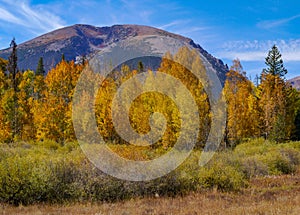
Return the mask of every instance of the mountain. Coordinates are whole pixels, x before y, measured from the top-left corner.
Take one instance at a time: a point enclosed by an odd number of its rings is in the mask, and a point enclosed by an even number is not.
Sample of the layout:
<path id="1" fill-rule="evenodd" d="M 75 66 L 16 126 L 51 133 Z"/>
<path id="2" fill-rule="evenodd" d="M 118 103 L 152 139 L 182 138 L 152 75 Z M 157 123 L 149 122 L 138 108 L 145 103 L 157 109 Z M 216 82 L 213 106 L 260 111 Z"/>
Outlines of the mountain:
<path id="1" fill-rule="evenodd" d="M 290 82 L 292 86 L 299 91 L 300 91 L 300 76 L 298 76 L 293 78 L 287 81 L 289 82 L 289 84 Z"/>
<path id="2" fill-rule="evenodd" d="M 33 39 L 18 45 L 18 66 L 20 70 L 24 70 L 28 69 L 35 70 L 37 66 L 39 58 L 43 57 L 46 72 L 47 71 L 56 65 L 61 59 L 63 53 L 66 60 L 74 60 L 79 56 L 87 56 L 95 52 L 100 50 L 108 45 L 131 37 L 149 35 L 154 35 L 170 37 L 177 39 L 189 44 L 198 50 L 207 60 L 215 70 L 222 83 L 225 81 L 225 75 L 228 70 L 227 66 L 224 65 L 222 61 L 214 57 L 191 39 L 156 28 L 146 26 L 134 25 L 116 25 L 109 27 L 98 27 L 87 25 L 79 24 L 56 30 Z M 7 59 L 10 53 L 10 49 L 0 50 L 0 57 Z"/>

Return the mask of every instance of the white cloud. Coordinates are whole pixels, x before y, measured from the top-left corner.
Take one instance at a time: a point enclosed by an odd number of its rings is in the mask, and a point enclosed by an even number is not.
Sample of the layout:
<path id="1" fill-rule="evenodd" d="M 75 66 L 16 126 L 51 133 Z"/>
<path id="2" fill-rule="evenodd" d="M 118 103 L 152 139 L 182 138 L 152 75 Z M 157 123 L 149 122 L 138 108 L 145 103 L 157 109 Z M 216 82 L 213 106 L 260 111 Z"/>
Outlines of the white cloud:
<path id="1" fill-rule="evenodd" d="M 38 34 L 56 29 L 63 26 L 64 24 L 60 17 L 43 8 L 42 5 L 35 6 L 31 6 L 28 1 L 24 1 L 18 0 L 12 1 L 0 0 L 0 18 L 3 22 L 14 24 L 18 26 L 25 27 L 30 31 Z"/>
<path id="2" fill-rule="evenodd" d="M 45 11 L 41 8 L 35 8 L 35 10 L 34 10 L 28 5 L 24 3 L 23 2 L 20 6 L 20 13 L 24 15 L 31 23 L 29 24 L 36 24 L 36 26 L 46 31 L 50 29 L 51 30 L 61 27 L 62 27 L 61 21 L 60 18 L 51 13 L 47 11 Z"/>
<path id="3" fill-rule="evenodd" d="M 257 27 L 265 29 L 269 29 L 273 28 L 278 27 L 285 24 L 298 18 L 300 18 L 300 14 L 290 17 L 276 20 L 268 20 L 262 21 L 258 23 L 257 22 Z"/>
<path id="4" fill-rule="evenodd" d="M 170 22 L 166 24 L 159 26 L 157 27 L 163 29 L 167 29 L 171 27 L 175 27 L 179 25 L 187 24 L 189 21 L 190 20 L 177 20 Z"/>
<path id="5" fill-rule="evenodd" d="M 22 24 L 22 21 L 18 18 L 12 14 L 8 11 L 0 7 L 0 19 L 4 21 L 6 21 L 12 23 Z"/>
<path id="6" fill-rule="evenodd" d="M 220 58 L 231 59 L 237 59 L 237 58 L 241 60 L 242 61 L 260 61 L 264 59 L 266 55 L 266 53 L 265 52 L 253 51 L 252 52 L 248 51 L 240 52 L 232 51 L 229 51 L 225 52 L 219 52 L 218 55 L 223 57 Z"/>
<path id="7" fill-rule="evenodd" d="M 188 27 L 180 29 L 176 31 L 175 32 L 175 33 L 184 35 L 188 35 L 188 34 L 201 31 L 209 29 L 206 27 L 196 27 L 190 26 L 192 27 Z"/>
<path id="8" fill-rule="evenodd" d="M 285 62 L 300 61 L 300 39 L 295 40 L 287 40 L 289 41 L 284 40 L 270 41 L 272 40 L 264 41 L 259 41 L 255 40 L 251 41 L 233 41 L 225 43 L 222 48 L 223 49 L 218 52 L 218 56 L 225 59 L 233 59 L 238 58 L 242 61 L 264 61 L 265 57 L 266 57 L 268 52 L 274 44 L 278 47 L 282 55 L 282 57 Z"/>
<path id="9" fill-rule="evenodd" d="M 202 26 L 195 26 L 190 19 L 183 19 L 179 20 L 175 20 L 165 24 L 156 27 L 165 30 L 170 31 L 173 33 L 192 38 L 196 38 L 195 37 L 191 37 L 201 31 L 206 31 L 211 28 L 210 27 Z M 202 36 L 197 35 L 198 39 L 200 39 L 200 37 L 203 41 L 202 42 L 209 38 L 204 39 L 205 35 L 207 36 L 208 33 L 206 32 L 207 33 L 200 35 Z"/>

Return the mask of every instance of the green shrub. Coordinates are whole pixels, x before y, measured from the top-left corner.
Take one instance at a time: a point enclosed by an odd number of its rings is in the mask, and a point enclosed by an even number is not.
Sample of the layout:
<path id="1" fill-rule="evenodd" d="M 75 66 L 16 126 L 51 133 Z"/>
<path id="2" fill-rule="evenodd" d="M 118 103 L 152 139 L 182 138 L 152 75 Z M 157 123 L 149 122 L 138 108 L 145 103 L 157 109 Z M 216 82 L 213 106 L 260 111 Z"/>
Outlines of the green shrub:
<path id="1" fill-rule="evenodd" d="M 11 157 L 5 160 L 0 163 L 0 197 L 1 201 L 7 202 L 16 205 L 21 203 L 24 204 L 31 204 L 31 203 L 43 201 L 43 196 L 47 191 L 46 189 L 48 180 L 47 177 L 47 168 L 42 162 L 44 161 L 33 158 L 25 157 L 14 156 L 16 157 Z"/>
<path id="2" fill-rule="evenodd" d="M 266 141 L 262 139 L 256 139 L 240 145 L 236 147 L 234 153 L 238 155 L 242 161 L 243 169 L 244 173 L 249 177 L 267 175 L 290 174 L 296 171 L 297 167 L 300 163 L 300 151 L 299 142 L 292 142 L 284 144 L 278 144 L 274 142 Z"/>
<path id="3" fill-rule="evenodd" d="M 60 148 L 61 146 L 61 144 L 56 142 L 52 140 L 47 139 L 42 141 L 34 143 L 33 144 L 41 147 L 47 149 L 52 150 L 56 150 Z"/>
<path id="4" fill-rule="evenodd" d="M 290 164 L 295 166 L 300 165 L 300 150 L 291 148 L 282 148 L 280 151 L 281 155 L 285 158 L 287 159 Z"/>
<path id="5" fill-rule="evenodd" d="M 242 164 L 243 168 L 242 166 L 243 171 L 247 178 L 250 178 L 256 176 L 264 176 L 269 174 L 268 166 L 264 163 L 258 159 L 258 156 L 251 156 L 253 157 L 248 157 L 244 159 L 243 158 Z"/>
<path id="6" fill-rule="evenodd" d="M 59 203 L 78 201 L 101 201 L 110 202 L 144 196 L 170 196 L 183 195 L 191 191 L 216 188 L 221 191 L 237 191 L 247 186 L 250 177 L 261 176 L 271 174 L 285 174 L 294 173 L 300 164 L 300 152 L 299 148 L 300 142 L 294 142 L 283 144 L 277 144 L 260 139 L 241 144 L 234 149 L 216 153 L 213 159 L 205 166 L 201 168 L 197 165 L 201 151 L 195 151 L 190 156 L 179 168 L 160 178 L 145 182 L 133 182 L 123 181 L 106 175 L 93 166 L 84 155 L 76 142 L 61 144 L 49 141 L 27 143 L 21 142 L 10 145 L 2 144 L 0 148 L 0 202 L 15 204 L 32 204 L 40 202 Z M 146 150 L 145 154 L 150 153 Z"/>
<path id="7" fill-rule="evenodd" d="M 230 156 L 230 154 L 218 153 L 215 157 L 206 167 L 201 168 L 199 175 L 199 182 L 201 187 L 206 188 L 216 188 L 221 191 L 237 191 L 244 187 L 248 186 L 248 181 L 245 174 L 242 172 L 241 167 L 239 163 L 235 158 Z"/>
<path id="8" fill-rule="evenodd" d="M 284 152 L 289 153 L 285 150 L 281 149 L 276 149 L 278 150 L 273 150 L 263 156 L 261 156 L 260 160 L 268 166 L 268 170 L 269 174 L 273 175 L 286 174 L 294 173 L 296 170 L 296 165 L 284 154 L 282 153 Z"/>

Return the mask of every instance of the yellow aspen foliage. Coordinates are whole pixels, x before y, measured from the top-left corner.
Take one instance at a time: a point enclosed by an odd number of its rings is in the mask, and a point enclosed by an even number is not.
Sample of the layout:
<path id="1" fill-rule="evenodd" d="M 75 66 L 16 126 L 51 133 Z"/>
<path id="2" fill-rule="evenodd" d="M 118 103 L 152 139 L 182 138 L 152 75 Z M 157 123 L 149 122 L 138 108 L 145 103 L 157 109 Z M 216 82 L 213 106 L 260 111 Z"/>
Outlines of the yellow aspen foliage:
<path id="1" fill-rule="evenodd" d="M 210 107 L 208 97 L 204 90 L 204 85 L 207 86 L 207 77 L 206 70 L 199 56 L 195 50 L 191 50 L 186 47 L 183 47 L 173 56 L 169 53 L 166 54 L 162 61 L 159 71 L 171 75 L 180 81 L 188 90 L 191 94 L 198 107 L 199 119 L 200 119 L 199 130 L 198 146 L 204 144 L 209 133 L 210 129 L 211 120 L 210 115 Z M 183 66 L 188 62 L 191 66 L 193 73 Z M 180 98 L 180 92 L 175 92 L 179 96 Z M 178 126 L 178 121 L 177 123 L 175 119 L 175 125 Z M 180 116 L 177 116 L 176 119 L 180 119 Z M 199 76 L 197 78 L 194 73 L 195 73 Z M 182 97 L 181 97 L 181 99 L 187 99 Z M 175 113 L 173 112 L 173 118 Z"/>
<path id="2" fill-rule="evenodd" d="M 0 58 L 0 71 L 4 72 L 5 71 L 8 64 L 8 60 L 6 60 L 2 58 Z"/>
<path id="3" fill-rule="evenodd" d="M 113 97 L 115 94 L 117 89 L 115 81 L 111 78 L 108 78 L 103 81 L 101 86 L 97 94 L 96 99 L 95 106 L 97 123 L 99 132 L 103 136 L 104 140 L 113 142 L 113 141 L 116 137 L 112 120 L 112 101 Z"/>
<path id="4" fill-rule="evenodd" d="M 56 141 L 61 142 L 75 138 L 72 123 L 71 117 L 72 107 L 71 103 L 75 87 L 80 74 L 84 66 L 85 65 L 76 65 L 73 61 L 67 62 L 63 60 L 54 68 L 46 75 L 45 82 L 46 90 L 44 93 L 44 97 L 35 103 L 34 113 L 34 121 L 36 125 L 37 133 L 37 138 L 40 139 L 48 138 Z"/>
<path id="5" fill-rule="evenodd" d="M 236 145 L 243 139 L 252 137 L 259 136 L 259 112 L 257 108 L 257 99 L 255 93 L 255 88 L 252 82 L 248 80 L 240 62 L 238 59 L 234 60 L 229 72 L 226 75 L 227 77 L 223 91 L 227 102 L 227 121 L 226 134 L 225 141 L 232 146 Z"/>
<path id="6" fill-rule="evenodd" d="M 294 90 L 283 78 L 278 75 L 266 74 L 262 74 L 262 79 L 261 83 L 259 87 L 259 106 L 262 112 L 261 120 L 263 125 L 262 130 L 265 136 L 276 141 L 283 141 L 288 139 L 291 137 L 294 127 L 294 123 L 296 115 L 297 109 L 298 109 L 297 105 L 299 98 L 299 93 Z"/>
<path id="7" fill-rule="evenodd" d="M 12 110 L 14 103 L 13 99 L 14 91 L 11 89 L 9 89 L 5 91 L 4 92 L 1 96 L 1 105 L 0 109 L 1 125 L 2 130 L 0 132 L 1 132 L 0 137 L 1 135 L 1 141 L 6 142 L 8 142 L 12 140 L 12 131 L 11 124 L 13 117 Z"/>
<path id="8" fill-rule="evenodd" d="M 30 140 L 35 138 L 35 127 L 33 119 L 33 112 L 32 112 L 34 101 L 34 83 L 35 75 L 33 71 L 27 70 L 29 71 L 25 71 L 22 75 L 22 78 L 18 86 L 19 90 L 17 94 L 18 102 L 18 109 L 20 128 L 20 133 L 19 135 L 22 140 Z"/>
<path id="9" fill-rule="evenodd" d="M 135 98 L 130 105 L 129 113 L 128 113 L 130 124 L 134 131 L 142 135 L 151 132 L 150 121 L 151 115 L 156 112 L 161 113 L 164 117 L 166 121 L 166 129 L 157 143 L 151 147 L 162 147 L 166 150 L 175 144 L 180 133 L 181 125 L 181 117 L 180 112 L 174 101 L 166 95 L 161 92 L 159 88 L 161 84 L 180 102 L 186 99 L 183 95 L 182 89 L 167 82 L 161 83 L 156 83 L 156 72 L 149 70 L 143 72 L 148 75 L 132 78 L 143 71 L 131 70 L 127 65 L 122 65 L 120 71 L 116 71 L 103 81 L 102 85 L 97 95 L 96 104 L 96 112 L 98 128 L 101 134 L 106 141 L 121 143 L 127 143 L 120 138 L 114 128 L 112 120 L 112 101 L 117 92 L 118 88 L 123 84 L 130 79 L 131 83 L 130 88 L 124 88 L 121 94 L 125 101 L 129 99 L 132 92 L 144 92 Z M 206 78 L 206 71 L 199 56 L 196 52 L 192 51 L 187 48 L 181 48 L 174 57 L 168 52 L 162 60 L 158 71 L 171 76 L 180 82 L 192 96 L 198 108 L 200 122 L 199 125 L 200 129 L 199 132 L 198 145 L 204 144 L 209 131 L 210 121 L 210 108 L 208 98 L 204 90 L 203 85 L 199 79 L 189 70 L 180 64 L 179 62 L 190 61 L 192 67 L 197 68 L 197 72 L 204 78 Z M 113 107 L 116 115 L 121 114 L 126 110 L 121 106 Z M 185 112 L 189 112 L 189 107 L 185 107 Z M 143 68 L 142 64 L 139 62 L 139 68 Z M 145 89 L 154 89 L 149 92 Z M 176 58 L 176 62 L 172 60 Z M 188 140 L 190 137 L 186 137 Z"/>
<path id="10" fill-rule="evenodd" d="M 7 79 L 5 74 L 4 73 L 5 65 L 6 65 L 4 60 L 1 57 L 0 60 L 0 142 L 4 142 L 9 140 L 11 137 L 11 132 L 10 125 L 5 112 L 6 105 L 7 99 L 9 99 L 10 98 L 6 96 L 9 95 L 6 93 L 7 89 Z"/>
<path id="11" fill-rule="evenodd" d="M 4 142 L 10 139 L 11 137 L 11 130 L 9 125 L 5 117 L 5 114 L 2 108 L 0 108 L 0 142 Z"/>

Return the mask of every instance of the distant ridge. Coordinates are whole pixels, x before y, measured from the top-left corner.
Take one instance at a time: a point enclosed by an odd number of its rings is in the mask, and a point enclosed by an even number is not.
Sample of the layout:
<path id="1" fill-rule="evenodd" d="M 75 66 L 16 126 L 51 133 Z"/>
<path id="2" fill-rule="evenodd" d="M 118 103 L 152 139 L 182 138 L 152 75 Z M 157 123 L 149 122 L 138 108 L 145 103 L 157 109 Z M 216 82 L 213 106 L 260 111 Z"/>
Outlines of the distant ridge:
<path id="1" fill-rule="evenodd" d="M 28 41 L 18 45 L 18 65 L 20 70 L 30 69 L 35 70 L 40 57 L 43 57 L 46 71 L 50 70 L 53 67 L 61 60 L 62 52 L 64 55 L 66 60 L 74 60 L 79 56 L 87 56 L 110 44 L 132 37 L 146 35 L 158 35 L 172 37 L 183 41 L 195 47 L 205 57 L 215 70 L 222 83 L 225 81 L 225 75 L 228 69 L 221 60 L 214 57 L 192 40 L 188 38 L 159 29 L 147 26 L 135 25 L 116 25 L 109 27 L 97 27 L 89 25 L 76 24 L 72 26 L 66 27 L 50 32 Z M 7 59 L 10 53 L 9 49 L 0 50 L 0 57 Z"/>
<path id="2" fill-rule="evenodd" d="M 298 76 L 293 78 L 287 81 L 289 82 L 289 84 L 290 82 L 292 86 L 299 91 L 300 91 L 300 76 Z"/>

